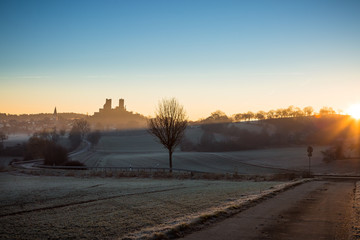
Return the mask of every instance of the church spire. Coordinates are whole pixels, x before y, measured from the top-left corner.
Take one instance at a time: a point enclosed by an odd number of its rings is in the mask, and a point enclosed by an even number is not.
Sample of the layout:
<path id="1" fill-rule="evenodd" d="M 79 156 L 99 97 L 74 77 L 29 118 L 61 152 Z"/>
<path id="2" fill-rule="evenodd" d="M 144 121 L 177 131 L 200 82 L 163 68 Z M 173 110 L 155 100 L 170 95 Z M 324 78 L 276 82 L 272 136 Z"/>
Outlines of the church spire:
<path id="1" fill-rule="evenodd" d="M 57 111 L 56 107 L 55 107 L 53 115 L 53 118 L 56 122 L 58 120 Z"/>

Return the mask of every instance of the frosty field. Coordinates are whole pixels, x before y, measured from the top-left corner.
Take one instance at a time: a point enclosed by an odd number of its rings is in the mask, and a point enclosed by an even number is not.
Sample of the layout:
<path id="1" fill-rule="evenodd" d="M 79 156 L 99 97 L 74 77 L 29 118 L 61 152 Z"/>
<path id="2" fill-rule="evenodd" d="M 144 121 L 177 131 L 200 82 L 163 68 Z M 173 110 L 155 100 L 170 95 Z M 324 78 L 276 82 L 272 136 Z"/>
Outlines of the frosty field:
<path id="1" fill-rule="evenodd" d="M 177 149 L 173 155 L 173 168 L 219 173 L 227 173 L 250 174 L 254 175 L 263 174 L 271 174 L 284 172 L 284 169 L 302 171 L 308 171 L 309 161 L 307 155 L 307 146 L 298 146 L 294 147 L 271 148 L 232 152 L 183 152 Z M 145 131 L 129 131 L 116 134 L 106 135 L 102 137 L 98 145 L 90 151 L 77 156 L 73 159 L 84 162 L 87 166 L 94 167 L 133 167 L 168 168 L 168 152 L 151 136 Z M 332 174 L 336 173 L 347 174 L 360 174 L 358 165 L 360 164 L 352 159 L 343 160 L 328 164 L 323 162 L 321 152 L 328 147 L 324 146 L 313 146 L 314 150 L 311 160 L 311 171 L 318 174 Z M 197 141 L 200 135 L 199 129 L 192 129 L 186 133 L 188 138 Z"/>
<path id="2" fill-rule="evenodd" d="M 70 173 L 56 176 L 36 176 L 22 174 L 33 170 L 24 171 L 6 167 L 11 158 L 0 158 L 4 173 L 0 171 L 0 239 L 119 239 L 130 236 L 135 238 L 149 234 L 155 229 L 164 229 L 209 213 L 248 199 L 272 189 L 279 187 L 283 183 L 277 182 L 231 181 L 158 179 L 116 178 L 116 174 L 103 178 L 78 176 L 94 176 L 77 174 L 78 177 L 64 177 Z M 236 173 L 244 175 L 267 175 L 286 172 L 290 170 L 308 171 L 307 146 L 288 147 L 231 152 L 182 152 L 178 148 L 173 155 L 173 168 L 217 173 Z M 118 133 L 107 133 L 101 139 L 98 145 L 88 150 L 83 150 L 71 158 L 82 162 L 89 167 L 133 167 L 168 168 L 168 152 L 145 131 L 125 131 Z M 313 146 L 314 150 L 311 162 L 311 172 L 319 174 L 360 174 L 360 162 L 356 159 L 348 159 L 327 163 L 323 163 L 321 151 L 326 147 Z M 187 133 L 196 142 L 200 129 L 195 129 Z"/>
<path id="3" fill-rule="evenodd" d="M 15 175 L 11 173 L 0 173 L 0 239 L 46 239 L 51 238 L 82 239 L 86 238 L 97 239 L 116 239 L 145 228 L 155 227 L 161 225 L 169 225 L 195 214 L 199 214 L 211 208 L 217 208 L 250 194 L 257 194 L 280 183 L 278 182 L 244 182 L 185 180 L 157 180 L 145 179 L 85 178 Z"/>

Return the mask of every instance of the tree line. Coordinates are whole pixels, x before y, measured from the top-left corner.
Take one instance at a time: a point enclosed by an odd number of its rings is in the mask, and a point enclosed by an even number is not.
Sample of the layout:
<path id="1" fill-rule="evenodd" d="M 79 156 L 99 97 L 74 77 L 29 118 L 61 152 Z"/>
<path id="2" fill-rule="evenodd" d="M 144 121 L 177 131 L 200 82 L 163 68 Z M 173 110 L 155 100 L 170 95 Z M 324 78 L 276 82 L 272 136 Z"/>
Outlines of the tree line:
<path id="1" fill-rule="evenodd" d="M 62 141 L 66 136 L 66 132 L 63 130 L 58 131 L 55 127 L 49 130 L 43 130 L 39 132 L 35 132 L 26 143 L 15 145 L 17 146 L 4 147 L 3 142 L 7 138 L 6 134 L 0 132 L 0 155 L 8 156 L 21 157 L 25 160 L 44 159 L 44 165 L 69 166 L 83 166 L 82 162 L 72 161 L 68 158 L 68 153 L 76 149 L 85 140 L 94 145 L 98 143 L 101 137 L 101 131 L 91 131 L 89 123 L 84 119 L 78 119 L 73 122 L 72 127 L 70 131 L 67 135 L 68 141 Z"/>
<path id="2" fill-rule="evenodd" d="M 224 122 L 245 121 L 259 120 L 272 119 L 287 118 L 302 117 L 318 115 L 329 115 L 336 114 L 336 112 L 333 108 L 329 107 L 322 107 L 318 113 L 315 112 L 313 107 L 309 106 L 302 108 L 291 106 L 285 108 L 281 108 L 274 110 L 253 112 L 251 111 L 240 113 L 235 114 L 229 117 L 222 111 L 218 110 L 214 112 L 208 117 L 206 119 L 200 120 L 200 123 Z"/>
<path id="3" fill-rule="evenodd" d="M 260 124 L 254 123 L 247 129 L 244 124 L 242 128 L 234 122 L 214 122 L 204 123 L 198 126 L 203 132 L 199 140 L 195 142 L 190 139 L 183 139 L 180 146 L 182 151 L 236 151 L 254 149 L 269 147 L 279 147 L 299 145 L 324 145 L 337 146 L 341 145 L 347 141 L 351 141 L 359 138 L 359 131 L 356 127 L 357 125 L 356 121 L 352 121 L 350 117 L 345 115 L 331 115 L 331 117 L 325 117 L 317 118 L 313 117 L 269 119 Z M 360 149 L 360 147 L 353 147 L 356 148 Z"/>

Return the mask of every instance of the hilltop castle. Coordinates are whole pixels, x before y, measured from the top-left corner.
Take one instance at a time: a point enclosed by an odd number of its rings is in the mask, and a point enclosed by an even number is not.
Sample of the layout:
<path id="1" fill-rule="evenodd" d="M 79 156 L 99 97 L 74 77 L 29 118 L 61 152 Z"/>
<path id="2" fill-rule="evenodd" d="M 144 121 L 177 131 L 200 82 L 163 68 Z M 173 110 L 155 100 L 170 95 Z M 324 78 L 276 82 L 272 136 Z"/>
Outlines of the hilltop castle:
<path id="1" fill-rule="evenodd" d="M 95 112 L 94 115 L 94 116 L 105 115 L 110 115 L 122 113 L 127 112 L 124 103 L 124 99 L 119 99 L 119 106 L 113 109 L 112 108 L 112 99 L 106 99 L 106 101 L 102 108 L 99 109 L 99 112 Z"/>
<path id="2" fill-rule="evenodd" d="M 98 112 L 94 112 L 94 114 L 92 117 L 92 122 L 98 125 L 101 125 L 103 128 L 110 129 L 137 128 L 146 126 L 146 118 L 139 114 L 135 114 L 126 110 L 124 99 L 120 98 L 118 107 L 112 108 L 112 99 L 106 99 L 105 103 L 102 108 L 100 108 Z"/>

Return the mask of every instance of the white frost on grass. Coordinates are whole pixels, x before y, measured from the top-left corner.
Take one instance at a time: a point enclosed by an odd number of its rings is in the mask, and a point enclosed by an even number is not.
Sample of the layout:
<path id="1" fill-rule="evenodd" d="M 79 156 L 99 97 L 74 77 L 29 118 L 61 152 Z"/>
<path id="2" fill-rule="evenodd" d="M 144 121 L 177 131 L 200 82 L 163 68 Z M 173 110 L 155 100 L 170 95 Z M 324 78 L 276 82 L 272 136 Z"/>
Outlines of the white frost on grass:
<path id="1" fill-rule="evenodd" d="M 157 229 L 161 226 L 171 226 L 187 219 L 191 219 L 206 212 L 212 212 L 224 206 L 229 206 L 248 199 L 247 195 L 256 196 L 279 184 L 279 182 L 245 182 L 194 180 L 164 180 L 142 179 L 86 178 L 66 177 L 13 175 L 9 173 L 0 173 L 0 205 L 1 213 L 0 224 L 2 228 L 1 238 L 19 239 L 34 238 L 71 238 L 78 239 L 89 238 L 110 239 L 121 238 L 133 232 L 148 228 L 153 228 Z"/>
<path id="2" fill-rule="evenodd" d="M 307 146 L 301 146 L 297 147 L 273 148 L 242 151 L 226 152 L 183 152 L 176 150 L 173 156 L 173 167 L 175 168 L 219 173 L 236 172 L 239 174 L 272 174 L 282 172 L 277 168 L 304 171 L 308 171 L 309 161 L 307 155 Z M 112 167 L 153 167 L 168 168 L 168 152 L 148 134 L 145 132 L 133 133 L 129 132 L 127 135 L 103 136 L 97 146 L 91 151 L 78 156 L 73 160 L 78 160 L 84 162 L 87 166 Z M 327 174 L 334 174 L 338 173 L 355 175 L 360 173 L 358 160 L 351 159 L 336 161 L 329 163 L 324 163 L 321 152 L 328 147 L 313 146 L 314 150 L 311 160 L 311 169 L 314 173 Z M 194 132 L 194 139 L 196 135 Z"/>
<path id="3" fill-rule="evenodd" d="M 136 232 L 134 232 L 126 236 L 125 239 L 147 239 L 157 235 L 165 234 L 170 231 L 176 229 L 181 229 L 181 226 L 190 226 L 199 224 L 199 220 L 200 222 L 203 217 L 209 218 L 214 217 L 216 218 L 218 213 L 223 213 L 229 215 L 239 212 L 238 209 L 250 203 L 258 200 L 262 198 L 282 191 L 290 187 L 309 181 L 309 179 L 305 179 L 296 181 L 283 183 L 275 185 L 262 191 L 261 190 L 257 193 L 255 193 L 244 195 L 237 199 L 230 200 L 226 202 L 222 202 L 221 204 L 211 207 L 195 213 L 184 216 L 150 228 L 146 228 Z"/>
<path id="4" fill-rule="evenodd" d="M 161 190 L 175 187 L 180 183 L 170 181 L 166 182 L 162 181 L 151 181 L 139 179 L 129 179 L 125 180 L 121 179 L 82 178 L 45 176 L 18 176 L 7 174 L 0 174 L 0 201 L 1 213 L 5 214 L 18 211 L 30 210 L 42 207 L 47 207 L 75 203 L 81 201 L 95 200 L 103 198 L 107 198 L 115 196 L 140 193 L 147 191 Z"/>
<path id="5" fill-rule="evenodd" d="M 9 168 L 9 164 L 12 160 L 16 158 L 17 157 L 7 157 L 1 156 L 0 159 L 0 171 L 7 171 Z"/>

